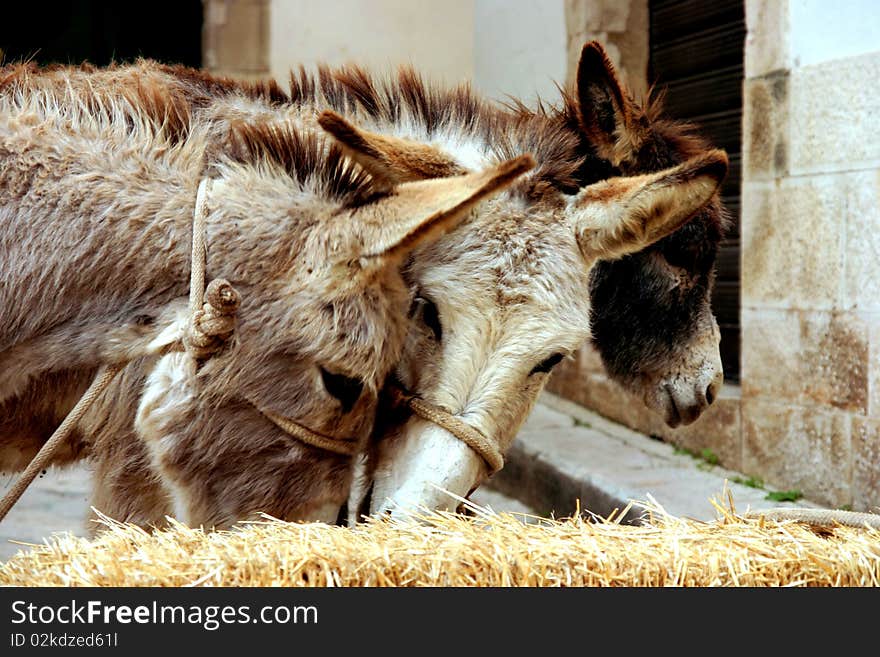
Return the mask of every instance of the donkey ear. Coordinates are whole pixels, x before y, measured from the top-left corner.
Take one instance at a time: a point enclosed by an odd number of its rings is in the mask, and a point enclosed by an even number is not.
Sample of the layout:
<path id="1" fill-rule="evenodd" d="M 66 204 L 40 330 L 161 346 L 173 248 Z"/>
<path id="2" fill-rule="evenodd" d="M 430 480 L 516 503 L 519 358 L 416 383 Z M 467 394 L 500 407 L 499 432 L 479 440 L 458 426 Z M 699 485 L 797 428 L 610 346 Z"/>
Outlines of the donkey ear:
<path id="1" fill-rule="evenodd" d="M 381 134 L 372 133 L 357 127 L 335 112 L 326 109 L 318 118 L 318 124 L 339 142 L 346 154 L 371 174 L 375 186 L 381 191 L 387 191 L 402 183 L 465 174 L 466 170 L 455 162 L 452 158 L 438 149 L 426 144 Z"/>
<path id="2" fill-rule="evenodd" d="M 576 83 L 581 127 L 590 142 L 596 145 L 600 155 L 616 164 L 613 150 L 619 136 L 627 132 L 631 127 L 634 108 L 630 96 L 620 83 L 613 65 L 602 45 L 597 41 L 591 41 L 583 47 L 577 71 Z"/>
<path id="3" fill-rule="evenodd" d="M 588 261 L 613 259 L 642 250 L 681 227 L 713 197 L 727 173 L 729 159 L 723 150 L 712 150 L 703 155 L 695 157 L 680 165 L 654 174 L 611 179 L 583 188 L 570 207 L 578 244 L 583 255 Z"/>
<path id="4" fill-rule="evenodd" d="M 534 167 L 534 159 L 529 155 L 523 155 L 483 171 L 461 176 L 405 183 L 396 188 L 393 193 L 358 209 L 363 226 L 372 228 L 365 237 L 365 257 L 380 257 L 385 261 L 399 262 L 415 248 L 435 241 L 462 222 L 480 202 L 508 187 L 519 177 Z"/>

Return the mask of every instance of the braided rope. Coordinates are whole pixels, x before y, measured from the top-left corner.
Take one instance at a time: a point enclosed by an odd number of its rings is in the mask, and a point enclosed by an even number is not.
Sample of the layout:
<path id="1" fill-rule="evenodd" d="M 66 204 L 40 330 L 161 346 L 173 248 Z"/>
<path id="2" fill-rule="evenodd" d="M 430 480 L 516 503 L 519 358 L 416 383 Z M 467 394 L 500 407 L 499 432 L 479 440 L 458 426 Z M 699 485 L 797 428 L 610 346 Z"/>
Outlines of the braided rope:
<path id="1" fill-rule="evenodd" d="M 47 467 L 58 448 L 63 444 L 77 423 L 85 414 L 97 397 L 101 395 L 117 374 L 123 369 L 125 365 L 107 365 L 100 370 L 87 390 L 49 439 L 40 449 L 12 487 L 6 494 L 0 502 L 0 521 L 2 521 L 27 488 L 41 471 Z"/>
<path id="2" fill-rule="evenodd" d="M 407 406 L 418 416 L 437 425 L 446 430 L 473 449 L 485 462 L 489 469 L 490 476 L 502 469 L 504 465 L 503 455 L 497 444 L 471 425 L 450 413 L 446 409 L 426 401 L 397 385 L 392 384 L 388 388 L 395 404 Z"/>
<path id="3" fill-rule="evenodd" d="M 357 453 L 360 449 L 360 442 L 351 438 L 341 438 L 324 435 L 306 427 L 292 419 L 276 414 L 248 399 L 247 401 L 266 418 L 289 435 L 306 444 L 327 451 L 342 455 L 351 456 Z"/>
<path id="4" fill-rule="evenodd" d="M 207 197 L 213 186 L 212 179 L 205 177 L 199 183 L 193 217 L 193 230 L 191 260 L 190 293 L 189 308 L 192 315 L 202 309 L 205 286 L 205 274 L 207 257 L 206 236 L 206 229 L 208 210 Z"/>
<path id="5" fill-rule="evenodd" d="M 220 285 L 223 290 L 210 290 L 220 303 L 218 308 L 214 309 L 211 304 L 204 303 L 207 254 L 206 237 L 206 230 L 208 211 L 207 198 L 213 186 L 213 181 L 206 177 L 200 181 L 197 192 L 193 218 L 189 307 L 190 317 L 183 339 L 184 348 L 196 363 L 208 357 L 222 344 L 221 340 L 231 335 L 234 325 L 234 315 L 240 301 L 238 294 L 229 283 L 221 279 L 212 282 L 211 286 Z M 216 333 L 204 330 L 202 326 L 203 320 L 214 320 L 213 329 L 219 329 Z M 217 324 L 218 318 L 225 318 L 226 322 L 222 326 Z"/>
<path id="6" fill-rule="evenodd" d="M 776 509 L 757 510 L 748 512 L 744 517 L 751 518 L 763 518 L 773 521 L 793 521 L 805 523 L 815 527 L 830 528 L 839 525 L 857 528 L 869 527 L 873 529 L 880 529 L 880 515 L 870 513 L 839 510 L 800 508 L 774 508 Z"/>
<path id="7" fill-rule="evenodd" d="M 182 339 L 185 351 L 198 363 L 214 355 L 225 346 L 234 333 L 236 316 L 240 302 L 240 295 L 230 283 L 224 279 L 219 278 L 211 281 L 205 293 L 205 301 L 200 309 L 192 313 Z"/>
<path id="8" fill-rule="evenodd" d="M 213 354 L 233 334 L 235 314 L 240 304 L 240 297 L 233 287 L 223 279 L 213 280 L 205 292 L 205 275 L 207 254 L 206 239 L 206 227 L 208 212 L 207 199 L 213 184 L 211 179 L 203 178 L 199 185 L 193 219 L 192 262 L 190 282 L 190 323 L 183 339 L 186 352 L 197 362 Z M 245 397 L 248 402 L 265 417 L 290 436 L 308 445 L 342 455 L 354 455 L 359 449 L 359 442 L 353 439 L 327 436 L 305 426 L 292 419 L 274 413 Z"/>

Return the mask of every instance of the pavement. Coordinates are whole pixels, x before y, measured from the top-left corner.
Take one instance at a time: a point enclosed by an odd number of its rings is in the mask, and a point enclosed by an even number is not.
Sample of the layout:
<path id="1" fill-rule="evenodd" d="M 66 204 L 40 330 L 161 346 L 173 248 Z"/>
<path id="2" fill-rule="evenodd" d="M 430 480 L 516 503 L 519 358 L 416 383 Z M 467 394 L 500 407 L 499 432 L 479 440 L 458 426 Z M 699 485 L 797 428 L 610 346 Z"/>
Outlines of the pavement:
<path id="1" fill-rule="evenodd" d="M 78 535 L 86 535 L 86 523 L 91 487 L 91 470 L 86 466 L 78 465 L 66 468 L 51 468 L 32 483 L 6 517 L 0 523 L 0 561 L 6 560 L 20 550 L 28 548 L 28 544 L 41 544 L 54 533 L 68 532 Z M 0 496 L 12 486 L 18 475 L 0 474 Z"/>
<path id="2" fill-rule="evenodd" d="M 807 499 L 795 503 L 767 500 L 768 490 L 738 483 L 749 478 L 678 450 L 672 445 L 636 432 L 553 394 L 544 393 L 508 452 L 505 467 L 487 485 L 496 492 L 514 499 L 542 516 L 567 517 L 579 512 L 604 517 L 619 513 L 635 502 L 624 518 L 629 522 L 639 522 L 644 515 L 640 502 L 656 505 L 673 515 L 707 521 L 719 516 L 713 501 L 726 508 L 731 500 L 737 512 L 785 507 L 823 508 Z"/>
<path id="3" fill-rule="evenodd" d="M 766 500 L 767 491 L 734 482 L 743 475 L 710 464 L 676 450 L 673 446 L 647 437 L 608 420 L 580 406 L 549 393 L 543 394 L 508 453 L 505 468 L 471 496 L 472 501 L 497 511 L 548 517 L 568 517 L 578 512 L 606 517 L 624 510 L 633 503 L 652 502 L 673 515 L 711 521 L 717 514 L 712 499 L 725 506 L 730 498 L 738 511 L 785 507 L 819 507 L 808 501 L 784 503 Z M 92 474 L 86 465 L 61 469 L 51 469 L 32 484 L 0 526 L 0 562 L 30 544 L 41 544 L 54 533 L 85 535 Z M 631 506 L 624 520 L 638 523 L 644 514 L 639 506 Z M 11 486 L 16 477 L 4 474 L 0 480 L 0 495 Z"/>

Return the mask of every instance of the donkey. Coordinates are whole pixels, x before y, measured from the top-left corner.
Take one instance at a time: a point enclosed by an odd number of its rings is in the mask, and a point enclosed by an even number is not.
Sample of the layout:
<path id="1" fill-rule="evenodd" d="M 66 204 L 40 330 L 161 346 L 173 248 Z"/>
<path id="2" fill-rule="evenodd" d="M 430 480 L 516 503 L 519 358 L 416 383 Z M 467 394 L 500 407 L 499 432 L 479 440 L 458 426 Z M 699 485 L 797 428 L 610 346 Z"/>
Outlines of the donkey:
<path id="1" fill-rule="evenodd" d="M 129 436 L 135 407 L 129 404 L 146 384 L 140 407 L 175 405 L 174 424 L 149 444 L 146 478 L 162 478 L 171 502 L 178 501 L 190 520 L 223 526 L 259 511 L 283 511 L 282 517 L 321 517 L 325 507 L 337 509 L 347 497 L 352 449 L 338 454 L 290 439 L 303 430 L 329 443 L 359 447 L 369 435 L 379 388 L 399 356 L 407 330 L 410 292 L 399 271 L 413 249 L 431 242 L 466 218 L 478 204 L 513 183 L 534 164 L 526 155 L 465 175 L 398 184 L 349 161 L 333 138 L 289 124 L 238 124 L 229 141 L 238 145 L 236 152 L 211 151 L 210 130 L 178 114 L 162 89 L 141 85 L 118 92 L 102 75 L 79 72 L 68 85 L 41 84 L 22 68 L 0 74 L 0 308 L 0 366 L 5 374 L 0 387 L 0 469 L 19 470 L 69 410 L 99 365 L 139 358 L 86 417 L 61 462 L 78 458 L 90 449 L 88 434 Z M 243 295 L 233 347 L 196 370 L 186 354 L 156 355 L 181 338 L 187 325 L 187 296 L 196 188 L 209 171 L 214 181 L 207 201 L 207 274 L 226 277 Z M 196 399 L 175 397 L 181 384 L 197 392 Z"/>
<path id="2" fill-rule="evenodd" d="M 513 436 L 530 408 L 553 365 L 561 359 L 558 351 L 536 364 L 530 346 L 518 346 L 509 339 L 548 332 L 547 343 L 563 344 L 570 353 L 589 335 L 588 278 L 577 278 L 599 259 L 614 259 L 650 243 L 653 239 L 625 243 L 621 249 L 571 248 L 571 221 L 561 207 L 597 192 L 601 198 L 623 201 L 612 184 L 599 185 L 603 192 L 582 188 L 574 174 L 583 167 L 580 134 L 572 135 L 558 117 L 502 116 L 462 91 L 445 92 L 428 87 L 411 74 L 404 71 L 395 83 L 382 85 L 360 70 L 323 71 L 316 83 L 302 72 L 292 80 L 293 105 L 325 105 L 354 114 L 383 131 L 411 136 L 439 147 L 433 158 L 399 155 L 399 163 L 431 160 L 431 165 L 409 166 L 399 174 L 424 178 L 472 166 L 475 157 L 490 163 L 498 151 L 530 140 L 539 162 L 535 172 L 508 194 L 486 205 L 477 217 L 430 248 L 421 249 L 404 272 L 417 296 L 411 314 L 415 325 L 396 376 L 405 386 L 444 409 L 455 405 L 432 395 L 431 381 L 418 377 L 436 367 L 444 332 L 436 299 L 446 300 L 462 316 L 451 316 L 449 332 L 457 333 L 473 327 L 474 315 L 488 310 L 476 327 L 487 335 L 502 333 L 497 342 L 488 344 L 467 334 L 447 362 L 445 375 L 466 383 L 458 364 L 476 364 L 474 356 L 502 362 L 495 380 L 477 382 L 476 397 L 482 385 L 494 386 L 501 395 L 489 399 L 501 416 L 514 419 L 509 426 L 493 427 L 492 433 L 477 425 L 492 441 Z M 472 476 L 467 468 L 459 468 L 455 455 L 476 456 L 478 473 L 487 467 L 480 455 L 456 440 L 452 447 L 442 444 L 435 453 L 414 441 L 414 453 L 393 454 L 392 464 L 428 464 L 428 472 Z M 335 134 L 359 162 L 372 162 L 372 171 L 390 156 L 381 153 L 385 136 L 336 126 Z M 726 160 L 708 148 L 703 149 L 706 168 L 715 174 L 706 176 L 706 197 L 688 200 L 687 191 L 669 201 L 687 206 L 685 217 L 713 199 L 715 188 L 726 170 Z M 438 487 L 430 490 L 418 477 L 412 491 L 392 481 L 392 487 L 403 499 L 434 506 L 450 499 L 440 489 L 454 489 L 458 483 L 449 479 L 427 482 Z M 379 442 L 380 450 L 395 440 L 384 412 L 376 432 L 391 440 Z M 410 424 L 417 423 L 446 437 L 447 431 L 416 417 Z M 525 253 L 516 258 L 515 249 L 520 241 L 526 244 Z M 455 414 L 470 426 L 477 424 L 460 412 Z M 483 304 L 468 308 L 465 297 Z M 567 262 L 553 262 L 568 251 Z M 525 378 L 525 394 L 520 394 L 521 379 Z M 381 457 L 376 480 L 383 474 Z M 462 270 L 474 273 L 463 281 Z M 500 452 L 509 444 L 498 440 Z M 553 331 L 566 331 L 561 339 Z"/>
<path id="3" fill-rule="evenodd" d="M 664 417 L 670 427 L 691 424 L 713 402 L 724 379 L 719 349 L 720 333 L 711 309 L 711 294 L 718 246 L 728 226 L 727 214 L 718 197 L 714 198 L 679 230 L 646 249 L 619 260 L 601 262 L 592 270 L 590 286 L 592 341 L 611 377 Z M 644 107 L 634 101 L 631 92 L 622 86 L 603 47 L 594 40 L 583 47 L 578 69 L 576 94 L 565 94 L 561 117 L 580 132 L 583 149 L 593 166 L 583 171 L 636 175 L 658 171 L 679 164 L 711 147 L 696 131 L 696 126 L 663 118 L 661 96 L 649 97 Z M 589 174 L 582 181 L 585 185 L 596 181 Z"/>
<path id="4" fill-rule="evenodd" d="M 504 197 L 487 204 L 476 219 L 414 256 L 405 273 L 417 297 L 411 312 L 415 324 L 395 376 L 408 389 L 483 434 L 503 451 L 525 418 L 553 366 L 589 336 L 589 278 L 578 278 L 598 260 L 613 261 L 646 245 L 652 240 L 629 242 L 624 249 L 601 252 L 587 248 L 574 249 L 565 228 L 579 197 L 590 197 L 585 185 L 617 171 L 589 149 L 580 118 L 573 125 L 565 109 L 551 116 L 517 111 L 507 115 L 491 108 L 466 89 L 442 90 L 425 85 L 413 72 L 403 71 L 395 82 L 381 81 L 356 68 L 335 70 L 321 69 L 316 79 L 301 71 L 291 79 L 291 100 L 276 103 L 282 108 L 327 107 L 359 117 L 359 121 L 385 133 L 414 138 L 439 149 L 430 165 L 411 170 L 406 175 L 424 177 L 480 166 L 528 146 L 539 162 L 535 170 Z M 377 439 L 375 512 L 402 503 L 446 506 L 451 500 L 440 488 L 464 495 L 494 467 L 446 430 L 417 416 L 396 427 L 384 411 L 376 430 Z M 694 142 L 691 155 L 709 157 L 714 171 L 704 179 L 717 185 L 727 169 L 719 154 Z M 533 344 L 522 344 L 523 336 L 541 338 L 560 347 L 535 364 Z M 705 198 L 687 207 L 690 218 L 702 207 L 712 206 L 705 221 L 717 220 L 719 212 L 713 186 Z M 702 307 L 695 305 L 697 334 L 717 349 L 717 328 L 702 325 Z M 655 361 L 681 371 L 687 349 L 653 356 Z M 339 139 L 366 146 L 360 157 L 370 158 L 369 142 L 379 137 L 352 133 Z M 704 388 L 718 387 L 719 365 Z M 201 81 L 202 88 L 216 90 L 216 81 Z M 462 270 L 475 272 L 470 280 L 462 281 Z M 672 201 L 687 206 L 687 193 Z M 584 92 L 584 116 L 592 109 Z M 668 317 L 660 313 L 654 320 L 661 325 Z M 272 111 L 263 104 L 252 112 Z M 668 306 L 660 308 L 667 314 L 675 310 Z"/>
<path id="5" fill-rule="evenodd" d="M 243 89 L 266 102 L 260 109 L 237 107 L 238 112 L 268 112 L 322 102 L 341 112 L 361 112 L 379 128 L 430 140 L 465 163 L 479 159 L 479 145 L 469 154 L 455 117 L 478 126 L 476 142 L 485 141 L 484 147 L 510 153 L 509 141 L 519 141 L 540 153 L 539 169 L 532 177 L 566 194 L 612 176 L 646 174 L 672 167 L 710 150 L 712 145 L 696 134 L 695 126 L 666 119 L 662 114 L 662 97 L 649 98 L 643 108 L 622 85 L 601 44 L 593 41 L 583 47 L 574 91 L 563 93 L 561 109 L 539 107 L 538 114 L 514 101 L 512 118 L 503 119 L 466 89 L 427 90 L 412 71 L 402 73 L 396 86 L 377 89 L 369 75 L 356 69 L 320 69 L 317 81 L 302 70 L 291 79 L 292 95 L 287 96 L 272 80 L 248 85 L 178 67 L 162 67 L 162 71 L 189 82 L 176 92 L 194 106 L 205 107 L 218 97 Z M 602 259 L 593 270 L 590 284 L 592 339 L 611 377 L 663 416 L 671 427 L 694 422 L 714 399 L 723 380 L 717 324 L 711 312 L 710 297 L 716 250 L 727 226 L 726 214 L 717 196 L 696 213 L 692 221 L 651 247 L 617 260 Z M 414 119 L 402 120 L 398 106 L 408 104 Z M 438 175 L 445 168 L 420 170 L 420 176 Z M 222 108 L 227 117 L 233 114 L 230 107 Z"/>
<path id="6" fill-rule="evenodd" d="M 290 107 L 279 108 L 271 84 L 260 94 L 239 94 L 233 85 L 192 72 L 177 70 L 171 73 L 185 83 L 191 107 L 200 107 L 217 135 L 240 119 L 276 115 L 300 125 L 310 124 L 321 105 L 350 111 L 398 136 L 361 131 L 338 116 L 322 114 L 322 126 L 334 134 L 350 155 L 385 186 L 473 169 L 474 160 L 493 161 L 527 147 L 542 154 L 535 172 L 495 203 L 485 205 L 473 221 L 492 233 L 491 249 L 510 237 L 512 247 L 523 241 L 534 254 L 546 249 L 553 255 L 546 262 L 526 257 L 492 262 L 489 276 L 477 276 L 472 283 L 462 276 L 458 264 L 469 264 L 456 253 L 436 264 L 436 276 L 445 275 L 451 284 L 463 283 L 483 295 L 487 288 L 501 301 L 516 282 L 534 272 L 543 287 L 543 300 L 529 293 L 507 299 L 517 318 L 538 314 L 552 332 L 562 332 L 565 346 L 572 350 L 585 338 L 588 321 L 588 272 L 598 258 L 613 258 L 640 249 L 679 227 L 693 212 L 710 198 L 727 168 L 724 154 L 710 151 L 681 167 L 653 176 L 617 180 L 580 190 L 574 174 L 582 162 L 576 151 L 577 141 L 561 127 L 541 117 L 511 117 L 491 110 L 470 93 L 460 89 L 442 92 L 426 86 L 412 74 L 404 71 L 397 83 L 377 88 L 367 75 L 355 70 L 322 71 L 317 82 L 303 73 L 293 81 Z M 532 401 L 556 355 L 533 367 Z M 478 230 L 469 242 L 479 251 L 482 233 Z M 176 386 L 174 374 L 165 375 L 165 389 Z M 421 138 L 406 146 L 400 134 Z M 139 415 L 142 427 L 148 423 L 149 412 Z M 552 306 L 557 292 L 562 293 L 558 309 Z M 531 360 L 532 354 L 519 354 L 517 358 Z M 502 321 L 509 312 L 494 313 Z M 416 308 L 425 308 L 420 296 Z M 163 123 L 176 124 L 164 115 Z M 406 268 L 412 270 L 415 257 Z"/>
<path id="7" fill-rule="evenodd" d="M 452 410 L 506 446 L 522 424 L 553 366 L 570 354 L 581 337 L 592 339 L 611 378 L 663 415 L 669 427 L 692 423 L 712 403 L 724 379 L 719 352 L 720 334 L 710 306 L 714 261 L 728 220 L 716 192 L 678 230 L 642 250 L 619 257 L 598 260 L 580 294 L 589 291 L 589 325 L 581 318 L 582 333 L 573 332 L 562 341 L 552 333 L 573 318 L 547 313 L 547 306 L 566 306 L 559 265 L 545 281 L 540 279 L 541 264 L 558 261 L 561 251 L 540 235 L 545 226 L 521 226 L 493 244 L 493 227 L 457 231 L 418 253 L 404 275 L 420 291 L 416 317 L 423 325 L 411 333 L 396 374 L 410 391 Z M 662 118 L 661 99 L 650 100 L 643 109 L 623 87 L 599 42 L 584 45 L 573 92 L 564 92 L 560 109 L 540 105 L 537 112 L 515 102 L 510 108 L 519 121 L 544 121 L 564 129 L 578 140 L 575 185 L 582 188 L 615 176 L 654 173 L 712 151 L 710 145 L 696 134 L 694 126 Z M 491 472 L 482 458 L 443 428 L 418 416 L 402 416 L 390 420 L 375 432 L 372 461 L 364 465 L 360 484 L 351 500 L 350 522 L 366 504 L 371 513 L 393 512 L 406 507 L 454 508 L 456 497 L 468 496 Z M 479 296 L 475 287 L 460 289 L 434 273 L 456 257 L 486 268 L 500 262 L 503 275 L 491 284 L 497 297 Z M 516 309 L 528 307 L 530 301 L 545 304 L 530 319 L 516 316 Z M 568 184 L 556 183 L 559 192 L 569 193 Z M 533 212 L 543 220 L 547 214 L 542 207 Z M 357 497 L 369 492 L 367 503 Z M 547 355 L 536 362 L 535 353 Z"/>

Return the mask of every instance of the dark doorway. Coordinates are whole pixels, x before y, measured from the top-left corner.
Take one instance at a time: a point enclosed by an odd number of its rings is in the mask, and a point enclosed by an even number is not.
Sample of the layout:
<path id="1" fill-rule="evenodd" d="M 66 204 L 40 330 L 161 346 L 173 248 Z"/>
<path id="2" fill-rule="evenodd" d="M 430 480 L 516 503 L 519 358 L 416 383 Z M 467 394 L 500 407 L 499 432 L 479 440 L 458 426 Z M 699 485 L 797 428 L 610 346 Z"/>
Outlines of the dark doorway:
<path id="1" fill-rule="evenodd" d="M 667 90 L 665 107 L 670 116 L 695 122 L 715 145 L 726 150 L 730 159 L 730 171 L 722 190 L 723 201 L 730 213 L 733 224 L 720 250 L 716 267 L 717 276 L 712 303 L 721 331 L 721 354 L 726 380 L 738 381 L 740 377 L 740 229 L 741 135 L 745 21 L 743 0 L 650 0 L 650 81 Z"/>
<path id="2" fill-rule="evenodd" d="M 0 49 L 3 63 L 29 60 L 41 64 L 74 64 L 86 62 L 101 66 L 114 62 L 130 61 L 140 57 L 155 59 L 167 63 L 179 63 L 195 67 L 201 67 L 203 13 L 201 0 L 152 0 L 140 2 L 108 2 L 104 0 L 73 0 L 54 3 L 16 2 L 4 7 L 0 30 Z"/>

